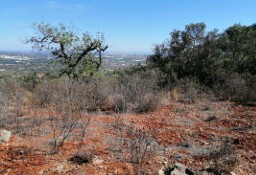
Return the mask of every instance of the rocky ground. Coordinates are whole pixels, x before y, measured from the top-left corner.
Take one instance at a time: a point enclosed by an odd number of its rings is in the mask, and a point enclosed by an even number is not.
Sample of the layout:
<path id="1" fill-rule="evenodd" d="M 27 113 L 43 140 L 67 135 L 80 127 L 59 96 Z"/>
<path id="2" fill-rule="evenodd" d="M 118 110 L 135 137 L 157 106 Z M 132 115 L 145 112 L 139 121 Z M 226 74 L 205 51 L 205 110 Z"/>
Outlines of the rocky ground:
<path id="1" fill-rule="evenodd" d="M 245 106 L 231 102 L 210 100 L 204 99 L 190 104 L 174 101 L 170 101 L 168 105 L 164 106 L 153 112 L 142 114 L 90 114 L 91 121 L 85 132 L 82 142 L 79 142 L 75 133 L 67 140 L 56 154 L 49 154 L 49 140 L 51 136 L 50 132 L 40 132 L 42 129 L 47 130 L 47 124 L 31 127 L 31 132 L 23 133 L 17 133 L 13 132 L 10 141 L 0 145 L 0 174 L 17 174 L 21 175 L 44 174 L 72 174 L 123 175 L 138 174 L 142 171 L 148 174 L 155 174 L 163 167 L 163 163 L 167 166 L 177 162 L 182 163 L 199 174 L 204 171 L 215 172 L 221 170 L 227 174 L 256 174 L 256 106 L 253 104 Z M 42 117 L 42 113 L 37 109 L 30 109 L 24 111 L 21 117 L 25 118 Z M 79 162 L 79 157 L 73 156 L 78 152 L 86 158 Z M 25 125 L 21 127 L 29 127 Z"/>

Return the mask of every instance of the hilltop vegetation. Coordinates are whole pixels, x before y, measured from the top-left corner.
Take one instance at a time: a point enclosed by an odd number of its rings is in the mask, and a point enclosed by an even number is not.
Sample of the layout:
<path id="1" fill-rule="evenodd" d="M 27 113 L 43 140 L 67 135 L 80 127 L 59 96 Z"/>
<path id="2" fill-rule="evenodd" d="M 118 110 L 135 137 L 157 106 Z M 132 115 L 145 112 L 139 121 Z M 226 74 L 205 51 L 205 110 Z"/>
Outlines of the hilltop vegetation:
<path id="1" fill-rule="evenodd" d="M 226 29 L 223 33 L 219 33 L 216 29 L 206 33 L 206 25 L 203 23 L 198 23 L 187 25 L 183 31 L 176 30 L 170 33 L 170 39 L 169 39 L 161 44 L 155 46 L 154 54 L 148 58 L 148 66 L 154 68 L 159 68 L 166 76 L 163 85 L 168 86 L 172 88 L 174 83 L 180 80 L 185 79 L 189 81 L 195 81 L 212 89 L 217 95 L 221 94 L 222 97 L 240 101 L 246 101 L 255 100 L 256 96 L 255 92 L 256 58 L 256 25 L 244 26 L 237 24 Z"/>
<path id="2" fill-rule="evenodd" d="M 1 145 L 0 154 L 3 161 L 0 165 L 0 173 L 6 173 L 10 171 L 14 174 L 39 174 L 66 173 L 77 174 L 84 171 L 90 174 L 154 174 L 162 167 L 162 161 L 172 163 L 177 160 L 190 166 L 197 171 L 207 171 L 214 174 L 228 174 L 232 171 L 247 173 L 255 172 L 255 134 L 256 68 L 256 25 L 244 26 L 237 24 L 227 28 L 223 33 L 217 30 L 207 31 L 204 23 L 189 24 L 182 30 L 175 30 L 170 33 L 170 38 L 162 43 L 155 46 L 153 54 L 148 56 L 146 65 L 141 64 L 111 71 L 104 70 L 102 66 L 102 54 L 108 47 L 102 34 L 98 34 L 95 38 L 87 33 L 80 35 L 62 25 L 56 27 L 48 24 L 40 23 L 34 25 L 37 34 L 28 39 L 26 43 L 32 43 L 36 49 L 50 51 L 58 63 L 58 68 L 45 73 L 38 71 L 17 71 L 15 76 L 2 76 L 0 82 L 0 127 L 15 133 L 9 144 L 10 150 Z M 20 168 L 32 160 L 31 169 Z M 16 167 L 8 163 L 8 159 L 14 159 Z"/>

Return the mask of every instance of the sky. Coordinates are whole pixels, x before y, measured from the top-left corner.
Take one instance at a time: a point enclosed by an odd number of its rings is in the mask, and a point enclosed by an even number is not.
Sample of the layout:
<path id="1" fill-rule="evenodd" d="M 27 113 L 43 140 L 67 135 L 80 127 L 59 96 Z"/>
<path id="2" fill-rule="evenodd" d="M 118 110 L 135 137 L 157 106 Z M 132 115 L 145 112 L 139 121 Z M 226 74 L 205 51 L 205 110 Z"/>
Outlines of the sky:
<path id="1" fill-rule="evenodd" d="M 0 51 L 28 51 L 32 50 L 30 45 L 23 44 L 23 40 L 34 35 L 36 30 L 32 27 L 33 23 L 38 23 L 42 22 L 57 25 L 61 23 L 67 26 L 73 26 L 81 33 L 88 31 L 94 37 L 98 31 L 104 33 L 106 42 L 109 46 L 109 51 L 118 52 L 149 52 L 153 50 L 154 45 L 162 42 L 168 38 L 171 31 L 175 29 L 183 30 L 185 25 L 192 23 L 205 22 L 208 31 L 216 28 L 222 31 L 234 24 L 240 23 L 243 25 L 250 25 L 256 22 L 256 0 L 0 0 Z"/>

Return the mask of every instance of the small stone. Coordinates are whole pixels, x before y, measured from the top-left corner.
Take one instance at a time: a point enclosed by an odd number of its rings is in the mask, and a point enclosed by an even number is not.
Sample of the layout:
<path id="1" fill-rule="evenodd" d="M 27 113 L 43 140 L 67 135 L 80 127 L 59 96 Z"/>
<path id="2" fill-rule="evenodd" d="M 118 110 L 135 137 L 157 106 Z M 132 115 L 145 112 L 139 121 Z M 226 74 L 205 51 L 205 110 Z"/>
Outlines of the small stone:
<path id="1" fill-rule="evenodd" d="M 42 170 L 37 173 L 40 175 L 44 174 L 44 170 Z"/>
<path id="2" fill-rule="evenodd" d="M 158 171 L 158 175 L 174 175 L 174 174 L 177 175 L 195 175 L 195 173 L 184 165 L 179 163 L 174 163 L 176 164 L 172 167 L 166 167 L 163 171 L 162 169 Z M 164 174 L 163 173 L 164 171 Z"/>
<path id="3" fill-rule="evenodd" d="M 166 147 L 165 146 L 164 151 L 169 152 L 167 151 L 171 151 L 171 148 L 170 147 Z"/>
<path id="4" fill-rule="evenodd" d="M 158 175 L 165 175 L 164 171 L 162 169 L 158 171 Z"/>
<path id="5" fill-rule="evenodd" d="M 102 160 L 97 157 L 95 157 L 92 161 L 93 164 L 101 164 L 105 161 L 103 160 Z"/>
<path id="6" fill-rule="evenodd" d="M 8 143 L 9 141 L 11 136 L 11 132 L 6 130 L 0 130 L 0 144 L 1 142 Z"/>
<path id="7" fill-rule="evenodd" d="M 182 156 L 178 154 L 179 155 L 175 155 L 175 158 L 178 159 L 182 159 Z"/>
<path id="8" fill-rule="evenodd" d="M 60 164 L 61 165 L 57 165 L 54 169 L 53 171 L 58 173 L 62 173 L 64 169 L 64 165 Z"/>

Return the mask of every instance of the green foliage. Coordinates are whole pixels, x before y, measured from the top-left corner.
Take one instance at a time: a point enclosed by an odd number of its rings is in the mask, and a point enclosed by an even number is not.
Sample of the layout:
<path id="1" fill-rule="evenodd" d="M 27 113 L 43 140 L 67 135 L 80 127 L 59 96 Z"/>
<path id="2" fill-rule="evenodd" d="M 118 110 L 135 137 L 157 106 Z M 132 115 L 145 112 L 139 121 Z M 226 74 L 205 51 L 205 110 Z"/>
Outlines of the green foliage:
<path id="1" fill-rule="evenodd" d="M 178 74 L 178 78 L 186 76 L 197 76 L 201 80 L 203 80 L 202 74 L 207 74 L 209 78 L 210 74 L 218 69 L 222 68 L 230 70 L 234 72 L 242 73 L 247 72 L 251 74 L 255 74 L 255 66 L 253 66 L 256 61 L 255 54 L 256 56 L 256 25 L 247 26 L 235 25 L 230 27 L 223 33 L 218 33 L 217 29 L 206 33 L 205 30 L 205 24 L 201 23 L 193 24 L 185 26 L 185 30 L 183 31 L 174 30 L 171 34 L 170 39 L 163 43 L 155 46 L 154 54 L 148 57 L 148 63 L 150 66 L 157 67 L 166 72 L 167 66 Z"/>
<path id="2" fill-rule="evenodd" d="M 155 47 L 155 54 L 150 56 L 147 61 L 150 66 L 154 67 L 158 67 L 165 73 L 169 75 L 169 79 L 173 81 L 177 78 L 179 79 L 188 76 L 198 77 L 200 80 L 205 81 L 204 74 L 209 74 L 208 77 L 212 76 L 211 73 L 215 70 L 218 58 L 221 52 L 218 48 L 219 43 L 218 40 L 220 36 L 216 30 L 206 33 L 205 30 L 206 27 L 204 23 L 198 23 L 196 24 L 192 24 L 185 26 L 185 30 L 183 31 L 174 30 L 170 35 L 170 39 L 163 43 Z"/>
<path id="3" fill-rule="evenodd" d="M 213 87 L 226 81 L 220 81 L 219 72 L 228 72 L 239 78 L 240 74 L 247 74 L 253 77 L 256 73 L 256 24 L 249 26 L 241 26 L 239 23 L 230 27 L 222 33 L 219 33 L 216 29 L 212 31 L 206 32 L 206 25 L 203 23 L 192 24 L 186 25 L 184 30 L 174 30 L 170 35 L 171 38 L 161 44 L 155 46 L 154 54 L 149 56 L 147 60 L 147 63 L 150 68 L 159 68 L 166 76 L 165 83 L 161 85 L 164 87 L 172 85 L 180 79 L 194 77 L 199 80 L 199 82 L 209 87 Z M 240 100 L 243 95 L 239 95 Z"/>
<path id="4" fill-rule="evenodd" d="M 21 84 L 24 89 L 31 91 L 35 88 L 38 83 L 39 83 L 40 79 L 37 75 L 35 71 L 34 73 L 31 73 L 27 75 L 22 75 L 24 76 L 20 77 Z"/>
<path id="5" fill-rule="evenodd" d="M 41 50 L 45 50 L 50 51 L 63 66 L 60 75 L 66 74 L 70 77 L 76 78 L 80 75 L 85 73 L 89 71 L 94 72 L 98 70 L 102 63 L 102 59 L 101 54 L 103 52 L 109 47 L 105 45 L 105 40 L 103 34 L 98 33 L 96 39 L 87 33 L 83 33 L 81 37 L 72 30 L 68 28 L 61 24 L 56 27 L 49 24 L 41 23 L 34 24 L 36 32 L 34 36 L 27 40 L 26 43 L 33 43 L 33 48 Z M 98 54 L 98 56 L 95 55 Z"/>
<path id="6" fill-rule="evenodd" d="M 225 53 L 225 67 L 234 72 L 243 73 L 247 72 L 251 74 L 256 74 L 256 67 L 255 69 L 256 61 L 256 24 L 249 26 L 241 26 L 240 24 L 236 24 L 236 25 L 230 27 L 225 31 L 224 36 L 226 40 L 225 39 L 225 44 L 223 50 Z"/>

